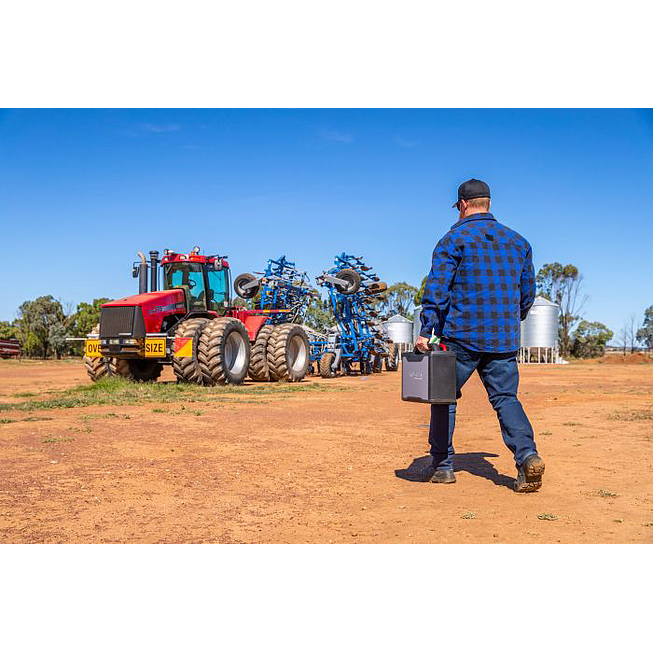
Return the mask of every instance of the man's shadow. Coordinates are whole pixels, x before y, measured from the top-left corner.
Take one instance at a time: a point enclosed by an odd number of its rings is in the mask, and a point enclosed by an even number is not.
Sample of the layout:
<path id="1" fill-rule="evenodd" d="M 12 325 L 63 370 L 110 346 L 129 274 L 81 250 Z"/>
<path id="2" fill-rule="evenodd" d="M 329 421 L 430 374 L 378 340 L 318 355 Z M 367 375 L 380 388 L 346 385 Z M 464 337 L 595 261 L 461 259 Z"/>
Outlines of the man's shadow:
<path id="1" fill-rule="evenodd" d="M 498 472 L 493 465 L 487 458 L 499 456 L 496 454 L 485 452 L 470 452 L 453 455 L 454 471 L 464 471 L 491 481 L 496 485 L 513 488 L 514 479 Z M 414 459 L 406 469 L 395 470 L 395 475 L 402 479 L 414 482 L 427 482 L 425 471 L 431 465 L 432 457 L 428 455 Z"/>

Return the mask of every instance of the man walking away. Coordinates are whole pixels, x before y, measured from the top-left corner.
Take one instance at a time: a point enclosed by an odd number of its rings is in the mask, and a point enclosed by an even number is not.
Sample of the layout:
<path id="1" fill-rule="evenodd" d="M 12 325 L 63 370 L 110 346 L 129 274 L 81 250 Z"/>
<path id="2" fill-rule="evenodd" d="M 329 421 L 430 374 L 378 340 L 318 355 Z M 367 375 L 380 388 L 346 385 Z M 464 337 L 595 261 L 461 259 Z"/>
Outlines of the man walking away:
<path id="1" fill-rule="evenodd" d="M 515 492 L 533 492 L 541 487 L 544 463 L 537 453 L 532 427 L 517 396 L 519 378 L 517 356 L 520 343 L 520 321 L 525 318 L 535 298 L 535 281 L 531 246 L 521 235 L 498 222 L 490 212 L 490 188 L 481 180 L 471 179 L 458 188 L 458 200 L 453 206 L 459 210 L 459 219 L 436 245 L 422 301 L 421 330 L 416 345 L 422 352 L 428 351 L 430 338 L 433 332 L 456 354 L 457 398 L 461 397 L 461 388 L 476 369 L 498 418 L 504 442 L 513 454 L 518 472 L 514 486 Z M 456 409 L 455 405 L 432 405 L 429 440 L 433 462 L 427 473 L 432 482 L 455 483 L 452 456 Z"/>

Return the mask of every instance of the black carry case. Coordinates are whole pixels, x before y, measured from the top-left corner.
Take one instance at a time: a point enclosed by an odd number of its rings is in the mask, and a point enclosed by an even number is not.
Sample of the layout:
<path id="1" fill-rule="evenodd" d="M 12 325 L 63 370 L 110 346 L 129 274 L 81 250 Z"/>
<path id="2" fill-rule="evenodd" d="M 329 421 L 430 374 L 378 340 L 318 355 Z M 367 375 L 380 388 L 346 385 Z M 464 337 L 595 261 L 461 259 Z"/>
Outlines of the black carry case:
<path id="1" fill-rule="evenodd" d="M 402 400 L 407 401 L 419 402 L 431 404 L 452 404 L 456 402 L 456 375 L 455 366 L 456 356 L 454 352 L 445 350 L 436 350 L 426 353 L 416 352 L 403 352 L 402 357 Z"/>

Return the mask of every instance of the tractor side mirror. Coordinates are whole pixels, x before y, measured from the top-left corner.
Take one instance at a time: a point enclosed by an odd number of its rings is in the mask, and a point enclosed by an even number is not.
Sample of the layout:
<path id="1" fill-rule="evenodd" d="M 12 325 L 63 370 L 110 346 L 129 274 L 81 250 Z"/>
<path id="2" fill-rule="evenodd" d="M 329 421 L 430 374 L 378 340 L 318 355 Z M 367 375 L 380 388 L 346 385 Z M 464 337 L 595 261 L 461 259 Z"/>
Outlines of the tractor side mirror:
<path id="1" fill-rule="evenodd" d="M 133 268 L 132 273 L 133 278 L 137 278 L 139 275 L 139 269 L 138 264 L 134 264 Z"/>

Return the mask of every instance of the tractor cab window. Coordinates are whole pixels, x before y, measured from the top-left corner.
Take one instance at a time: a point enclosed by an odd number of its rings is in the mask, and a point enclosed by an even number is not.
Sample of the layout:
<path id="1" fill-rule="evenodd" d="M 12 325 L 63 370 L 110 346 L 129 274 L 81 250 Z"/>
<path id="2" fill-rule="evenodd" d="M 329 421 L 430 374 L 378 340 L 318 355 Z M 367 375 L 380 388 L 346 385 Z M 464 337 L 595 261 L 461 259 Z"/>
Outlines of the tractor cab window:
<path id="1" fill-rule="evenodd" d="M 189 310 L 206 310 L 204 298 L 205 292 L 203 270 L 203 266 L 197 263 L 185 262 L 181 263 L 172 263 L 165 265 L 164 280 L 165 278 L 165 289 L 179 288 L 184 290 L 189 306 Z"/>
<path id="2" fill-rule="evenodd" d="M 229 300 L 228 289 L 227 270 L 216 270 L 208 269 L 207 273 L 209 285 L 209 310 L 220 311 L 224 309 L 224 302 Z"/>

